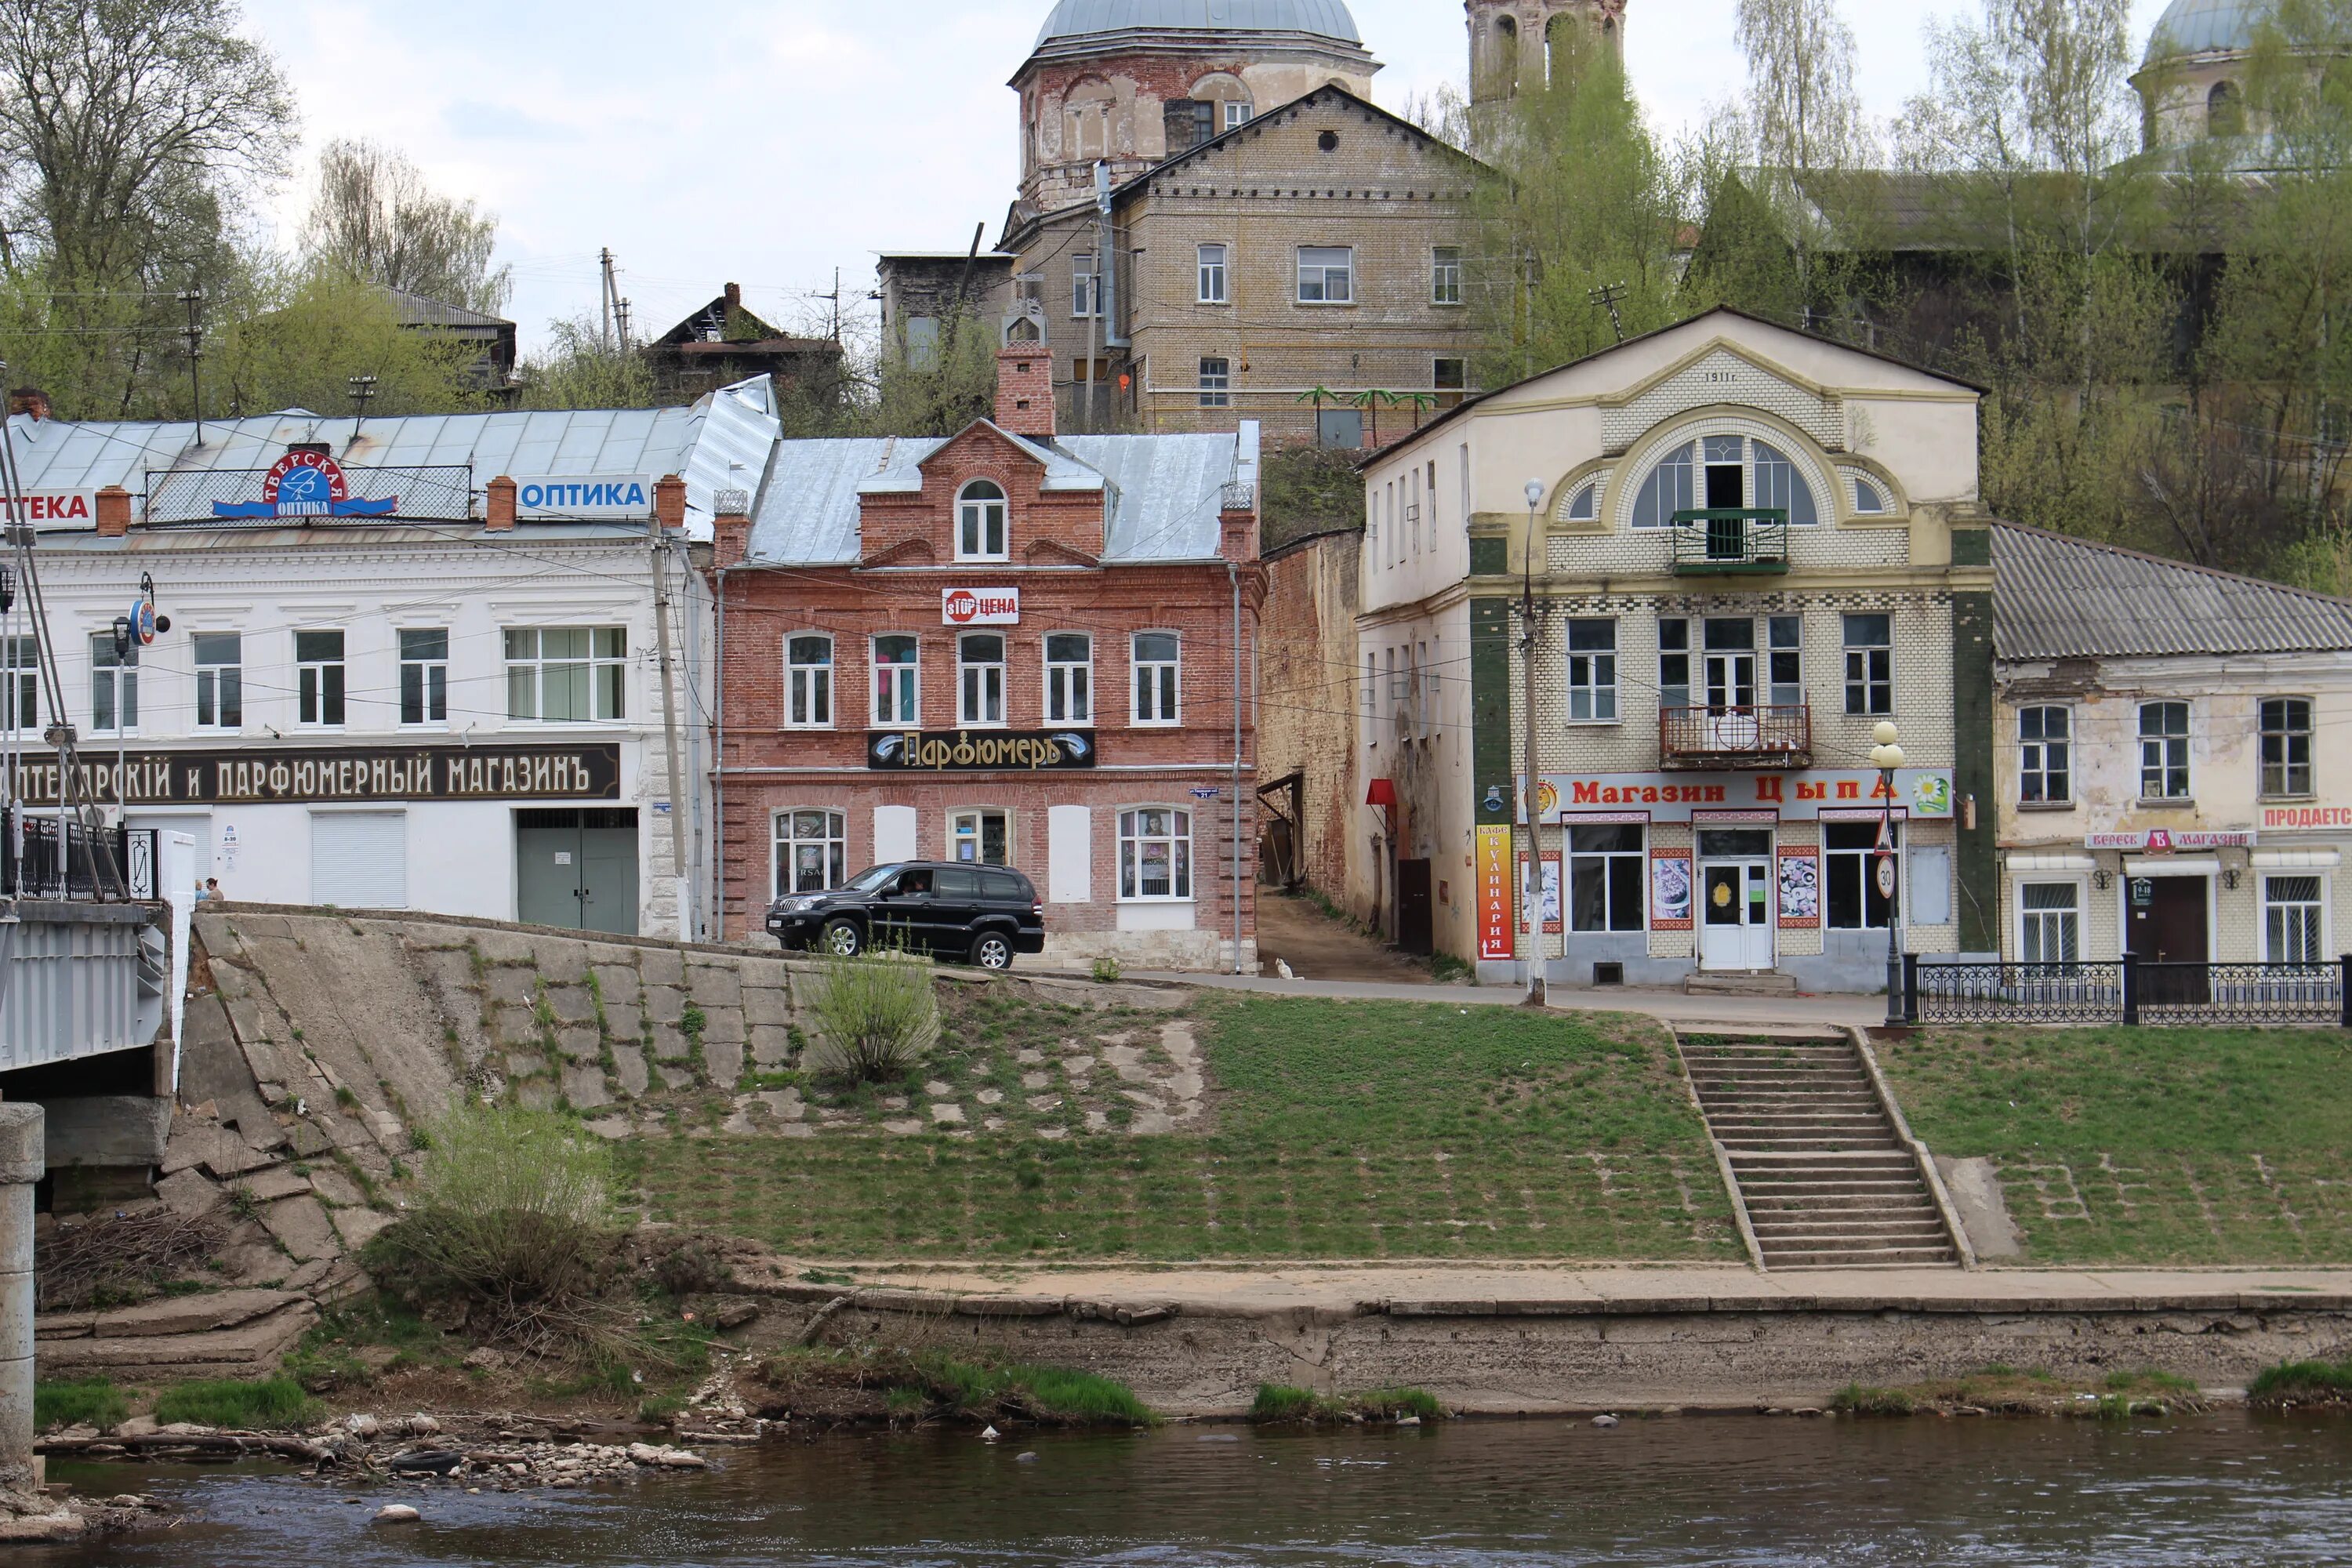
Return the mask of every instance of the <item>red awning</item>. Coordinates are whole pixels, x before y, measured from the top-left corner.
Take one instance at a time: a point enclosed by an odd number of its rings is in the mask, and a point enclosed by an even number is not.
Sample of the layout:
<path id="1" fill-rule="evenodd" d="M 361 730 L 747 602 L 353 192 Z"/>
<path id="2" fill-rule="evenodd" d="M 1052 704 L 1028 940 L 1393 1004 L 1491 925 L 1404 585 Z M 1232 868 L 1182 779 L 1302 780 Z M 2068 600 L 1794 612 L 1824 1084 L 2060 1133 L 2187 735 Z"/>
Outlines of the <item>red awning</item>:
<path id="1" fill-rule="evenodd" d="M 1393 780 L 1382 777 L 1370 780 L 1366 805 L 1393 808 L 1399 802 Z"/>

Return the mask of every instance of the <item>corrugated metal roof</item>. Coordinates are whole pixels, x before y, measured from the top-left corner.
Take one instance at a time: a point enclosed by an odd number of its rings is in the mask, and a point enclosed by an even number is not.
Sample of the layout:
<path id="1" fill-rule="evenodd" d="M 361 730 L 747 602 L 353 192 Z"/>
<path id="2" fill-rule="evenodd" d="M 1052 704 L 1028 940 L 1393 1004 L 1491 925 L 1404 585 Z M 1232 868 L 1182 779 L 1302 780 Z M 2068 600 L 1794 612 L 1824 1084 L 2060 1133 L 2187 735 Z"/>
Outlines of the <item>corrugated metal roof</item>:
<path id="1" fill-rule="evenodd" d="M 1105 477 L 1109 492 L 1105 559 L 1123 562 L 1199 560 L 1217 555 L 1223 485 L 1236 479 L 1240 450 L 1234 435 L 1072 436 L 1061 440 L 1072 454 Z"/>
<path id="2" fill-rule="evenodd" d="M 1042 28 L 1035 44 L 1040 47 L 1055 39 L 1127 30 L 1281 31 L 1314 34 L 1358 44 L 1362 40 L 1345 0 L 1060 0 Z"/>
<path id="3" fill-rule="evenodd" d="M 2001 523 L 1993 527 L 1995 649 L 2001 659 L 2282 652 L 2352 648 L 2352 602 L 2019 525 Z"/>
<path id="4" fill-rule="evenodd" d="M 2276 7 L 2257 0 L 2173 0 L 2151 31 L 2145 64 L 2211 51 L 2248 51 L 2253 47 L 2256 24 Z"/>

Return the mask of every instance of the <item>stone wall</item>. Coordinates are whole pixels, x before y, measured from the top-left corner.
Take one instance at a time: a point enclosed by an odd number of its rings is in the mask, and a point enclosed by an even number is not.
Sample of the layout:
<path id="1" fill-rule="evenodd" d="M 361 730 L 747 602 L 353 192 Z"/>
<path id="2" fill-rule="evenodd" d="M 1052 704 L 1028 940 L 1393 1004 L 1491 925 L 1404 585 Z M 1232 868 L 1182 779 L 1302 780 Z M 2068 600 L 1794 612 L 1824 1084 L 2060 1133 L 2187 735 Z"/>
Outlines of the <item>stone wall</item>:
<path id="1" fill-rule="evenodd" d="M 1307 884 L 1337 900 L 1345 898 L 1347 838 L 1363 813 L 1358 763 L 1356 648 L 1362 533 L 1349 531 L 1318 535 L 1279 549 L 1265 557 L 1268 583 L 1260 666 L 1259 784 L 1296 773 L 1304 773 L 1300 866 Z"/>

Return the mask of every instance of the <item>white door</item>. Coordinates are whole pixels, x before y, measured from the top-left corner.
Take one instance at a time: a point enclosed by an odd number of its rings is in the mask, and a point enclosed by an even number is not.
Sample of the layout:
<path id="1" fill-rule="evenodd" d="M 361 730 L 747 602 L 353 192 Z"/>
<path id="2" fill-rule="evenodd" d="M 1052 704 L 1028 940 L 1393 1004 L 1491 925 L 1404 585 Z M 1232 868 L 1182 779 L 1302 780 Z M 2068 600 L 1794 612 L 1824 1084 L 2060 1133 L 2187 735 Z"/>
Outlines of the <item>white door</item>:
<path id="1" fill-rule="evenodd" d="M 1701 968 L 1709 971 L 1767 971 L 1774 966 L 1774 888 L 1769 861 L 1764 860 L 1707 862 L 1701 867 Z"/>
<path id="2" fill-rule="evenodd" d="M 311 901 L 344 909 L 405 909 L 405 814 L 397 812 L 325 812 L 313 814 L 311 820 Z"/>

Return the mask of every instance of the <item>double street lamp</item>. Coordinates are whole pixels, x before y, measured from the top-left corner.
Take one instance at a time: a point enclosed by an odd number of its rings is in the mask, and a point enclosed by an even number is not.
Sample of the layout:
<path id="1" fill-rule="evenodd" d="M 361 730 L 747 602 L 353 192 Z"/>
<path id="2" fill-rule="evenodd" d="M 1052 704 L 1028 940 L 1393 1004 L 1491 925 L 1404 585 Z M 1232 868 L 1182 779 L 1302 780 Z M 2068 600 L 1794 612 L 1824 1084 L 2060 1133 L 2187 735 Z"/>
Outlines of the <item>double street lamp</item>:
<path id="1" fill-rule="evenodd" d="M 1905 763 L 1905 754 L 1898 742 L 1898 731 L 1894 722 L 1882 721 L 1874 727 L 1870 763 L 1881 774 L 1882 823 L 1874 871 L 1877 888 L 1886 906 L 1888 924 L 1886 1025 L 1897 1027 L 1906 1022 L 1905 991 L 1896 897 L 1898 883 L 1892 817 L 1896 773 Z"/>

